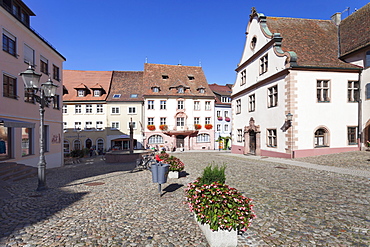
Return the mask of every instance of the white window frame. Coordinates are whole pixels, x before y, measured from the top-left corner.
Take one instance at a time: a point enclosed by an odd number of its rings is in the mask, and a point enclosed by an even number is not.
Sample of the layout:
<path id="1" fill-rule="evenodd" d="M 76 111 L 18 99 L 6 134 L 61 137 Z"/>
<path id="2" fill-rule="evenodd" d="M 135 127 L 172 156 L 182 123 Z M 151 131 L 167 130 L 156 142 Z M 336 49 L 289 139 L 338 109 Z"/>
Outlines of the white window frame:
<path id="1" fill-rule="evenodd" d="M 67 114 L 68 113 L 67 108 L 68 110 L 67 105 L 63 105 L 62 108 L 62 112 L 63 114 Z"/>
<path id="2" fill-rule="evenodd" d="M 207 111 L 211 110 L 211 101 L 205 101 L 205 110 Z"/>
<path id="3" fill-rule="evenodd" d="M 205 124 L 211 124 L 211 117 L 205 117 Z"/>
<path id="4" fill-rule="evenodd" d="M 276 148 L 277 146 L 277 130 L 275 129 L 267 129 L 267 143 L 266 143 L 268 147 L 272 147 Z"/>
<path id="5" fill-rule="evenodd" d="M 166 119 L 168 118 L 164 117 L 160 117 L 160 125 L 166 125 Z"/>
<path id="6" fill-rule="evenodd" d="M 154 100 L 148 100 L 148 108 L 146 109 L 150 110 L 153 110 L 154 108 Z"/>
<path id="7" fill-rule="evenodd" d="M 81 114 L 82 112 L 82 105 L 75 105 L 75 114 Z"/>
<path id="8" fill-rule="evenodd" d="M 177 127 L 181 127 L 185 126 L 185 118 L 183 117 L 177 117 L 176 120 L 176 125 Z"/>
<path id="9" fill-rule="evenodd" d="M 268 54 L 264 55 L 264 56 L 260 58 L 260 75 L 261 75 L 267 72 L 268 70 Z"/>
<path id="10" fill-rule="evenodd" d="M 166 110 L 166 100 L 161 100 L 160 103 L 160 110 Z"/>
<path id="11" fill-rule="evenodd" d="M 128 114 L 133 115 L 137 114 L 136 111 L 136 107 L 128 107 Z"/>
<path id="12" fill-rule="evenodd" d="M 237 99 L 239 100 L 236 100 L 236 114 L 240 114 L 241 112 L 241 99 Z"/>
<path id="13" fill-rule="evenodd" d="M 120 114 L 120 107 L 111 107 L 111 114 Z"/>
<path id="14" fill-rule="evenodd" d="M 154 117 L 148 117 L 147 121 L 148 125 L 154 125 Z"/>
<path id="15" fill-rule="evenodd" d="M 194 110 L 198 111 L 198 110 L 202 109 L 200 107 L 200 101 L 194 101 Z"/>
<path id="16" fill-rule="evenodd" d="M 91 114 L 93 112 L 93 108 L 92 104 L 86 104 L 85 107 L 85 113 L 87 114 Z"/>
<path id="17" fill-rule="evenodd" d="M 182 100 L 178 100 L 177 103 L 177 109 L 179 110 L 183 110 L 184 108 L 184 101 Z"/>
<path id="18" fill-rule="evenodd" d="M 276 85 L 273 86 L 268 88 L 268 108 L 270 108 L 278 106 L 278 86 Z"/>
<path id="19" fill-rule="evenodd" d="M 111 122 L 111 128 L 114 129 L 119 129 L 120 127 L 120 122 L 118 121 L 115 121 Z"/>
<path id="20" fill-rule="evenodd" d="M 210 135 L 206 133 L 200 133 L 202 134 L 198 134 L 197 137 L 197 143 L 209 143 L 210 141 Z"/>
<path id="21" fill-rule="evenodd" d="M 103 113 L 103 104 L 97 104 L 96 107 L 96 112 L 99 113 Z"/>
<path id="22" fill-rule="evenodd" d="M 96 128 L 99 129 L 103 129 L 103 121 L 96 121 Z"/>
<path id="23" fill-rule="evenodd" d="M 255 94 L 250 95 L 248 96 L 249 104 L 249 112 L 254 112 L 255 110 Z"/>
<path id="24" fill-rule="evenodd" d="M 194 124 L 200 124 L 200 118 L 198 117 L 194 117 Z"/>
<path id="25" fill-rule="evenodd" d="M 317 93 L 316 98 L 317 96 L 317 102 L 320 103 L 328 103 L 331 101 L 330 98 L 330 87 L 331 81 L 329 80 L 317 80 L 316 85 L 317 89 Z M 326 87 L 325 85 L 326 82 Z"/>

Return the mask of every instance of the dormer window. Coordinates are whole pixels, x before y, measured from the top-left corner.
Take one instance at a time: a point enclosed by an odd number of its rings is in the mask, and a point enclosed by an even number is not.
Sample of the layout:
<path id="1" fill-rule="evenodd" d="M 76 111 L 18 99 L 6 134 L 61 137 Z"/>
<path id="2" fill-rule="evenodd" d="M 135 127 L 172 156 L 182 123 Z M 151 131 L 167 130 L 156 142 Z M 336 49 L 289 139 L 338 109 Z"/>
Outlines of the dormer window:
<path id="1" fill-rule="evenodd" d="M 164 79 L 164 80 L 169 78 L 170 77 L 166 74 L 162 74 L 162 79 Z"/>
<path id="2" fill-rule="evenodd" d="M 177 92 L 180 93 L 184 93 L 184 87 L 178 87 Z"/>
<path id="3" fill-rule="evenodd" d="M 155 86 L 156 87 L 152 87 L 152 92 L 156 92 L 156 93 L 160 91 L 159 87 Z"/>
<path id="4" fill-rule="evenodd" d="M 188 79 L 190 80 L 194 80 L 195 79 L 194 75 L 188 75 Z"/>
<path id="5" fill-rule="evenodd" d="M 205 89 L 204 88 L 200 88 L 199 90 L 199 94 L 200 93 L 204 94 L 205 93 Z"/>
<path id="6" fill-rule="evenodd" d="M 132 94 L 131 93 L 130 98 L 138 98 L 138 94 Z"/>
<path id="7" fill-rule="evenodd" d="M 95 90 L 94 91 L 94 97 L 100 97 L 101 95 L 101 90 L 97 90 L 99 89 Z"/>
<path id="8" fill-rule="evenodd" d="M 114 93 L 113 98 L 120 98 L 121 96 L 121 94 L 115 94 Z"/>
<path id="9" fill-rule="evenodd" d="M 78 97 L 84 97 L 85 95 L 85 90 L 81 89 L 79 89 L 78 92 Z"/>

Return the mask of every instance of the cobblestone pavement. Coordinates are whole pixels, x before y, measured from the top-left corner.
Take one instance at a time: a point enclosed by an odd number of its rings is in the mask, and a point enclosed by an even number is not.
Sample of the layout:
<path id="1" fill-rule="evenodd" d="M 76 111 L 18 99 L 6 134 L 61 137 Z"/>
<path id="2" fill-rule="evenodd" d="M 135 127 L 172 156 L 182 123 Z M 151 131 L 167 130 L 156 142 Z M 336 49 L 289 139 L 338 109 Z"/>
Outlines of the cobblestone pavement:
<path id="1" fill-rule="evenodd" d="M 238 246 L 369 246 L 370 238 L 370 193 L 369 189 L 370 181 L 368 177 L 346 174 L 320 169 L 315 169 L 285 164 L 285 160 L 272 160 L 218 152 L 186 152 L 172 154 L 184 161 L 187 175 L 178 179 L 170 179 L 162 186 L 163 194 L 159 196 L 157 184 L 152 184 L 150 171 L 130 172 L 133 164 L 106 164 L 98 158 L 88 159 L 83 163 L 48 170 L 47 177 L 48 191 L 36 192 L 37 179 L 26 179 L 4 187 L 8 195 L 0 198 L 0 246 L 177 246 L 207 246 L 206 241 L 184 202 L 184 189 L 188 183 L 200 176 L 203 168 L 214 161 L 217 164 L 226 164 L 226 183 L 254 199 L 255 209 L 258 218 L 254 220 L 251 227 L 244 236 L 239 236 Z M 363 164 L 355 166 L 357 170 L 366 170 L 369 157 L 360 158 Z M 340 167 L 346 158 L 342 157 Z M 334 160 L 330 165 L 335 167 Z"/>

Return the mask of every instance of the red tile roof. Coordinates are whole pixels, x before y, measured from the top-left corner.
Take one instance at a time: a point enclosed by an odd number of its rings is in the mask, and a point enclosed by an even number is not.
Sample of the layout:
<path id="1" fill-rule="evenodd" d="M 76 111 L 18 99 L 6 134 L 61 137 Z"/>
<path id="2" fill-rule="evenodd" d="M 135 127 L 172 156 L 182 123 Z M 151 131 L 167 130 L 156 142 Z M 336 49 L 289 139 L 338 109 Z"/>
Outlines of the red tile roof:
<path id="1" fill-rule="evenodd" d="M 70 70 L 63 70 L 63 83 L 65 87 L 68 91 L 68 94 L 63 95 L 63 101 L 96 101 L 105 100 L 108 94 L 107 93 L 109 90 L 112 74 L 112 71 L 92 71 Z M 103 94 L 99 97 L 95 97 L 93 93 L 89 90 L 96 88 L 96 84 L 100 85 L 103 90 Z M 77 88 L 87 89 L 89 93 L 84 97 L 77 97 Z"/>
<path id="2" fill-rule="evenodd" d="M 216 97 L 216 104 L 231 105 L 231 103 L 225 103 L 221 102 L 221 96 L 223 96 L 230 97 L 232 92 L 231 89 L 230 84 L 226 85 L 220 85 L 213 83 L 215 84 L 209 84 L 210 89 L 212 90 Z"/>
<path id="3" fill-rule="evenodd" d="M 209 87 L 205 76 L 203 71 L 201 67 L 191 66 L 174 65 L 152 64 L 146 63 L 144 67 L 143 90 L 143 95 L 150 96 L 164 96 L 185 97 L 189 96 L 206 97 L 214 97 L 214 95 Z M 185 89 L 184 93 L 178 93 L 176 88 L 182 85 Z M 158 92 L 153 92 L 152 87 L 159 87 L 160 91 Z M 200 93 L 198 89 L 203 88 L 205 89 L 205 93 Z M 163 79 L 163 76 L 168 77 L 167 79 Z"/>
<path id="4" fill-rule="evenodd" d="M 297 54 L 297 62 L 298 66 L 315 67 L 340 68 L 356 68 L 355 66 L 345 63 L 338 58 L 338 38 L 336 25 L 330 20 L 320 20 L 295 18 L 275 17 L 267 17 L 267 26 L 271 33 L 280 33 L 282 38 L 282 48 L 283 52 L 292 51 Z"/>
<path id="5" fill-rule="evenodd" d="M 111 89 L 107 101 L 143 101 L 142 93 L 143 77 L 143 71 L 114 71 L 111 85 Z M 112 97 L 119 94 L 121 97 L 114 98 Z M 131 97 L 135 95 L 136 97 Z"/>
<path id="6" fill-rule="evenodd" d="M 340 34 L 340 53 L 342 57 L 347 54 L 355 51 L 370 45 L 370 3 L 369 3 L 363 7 L 350 15 L 346 18 L 342 20 L 339 26 Z"/>

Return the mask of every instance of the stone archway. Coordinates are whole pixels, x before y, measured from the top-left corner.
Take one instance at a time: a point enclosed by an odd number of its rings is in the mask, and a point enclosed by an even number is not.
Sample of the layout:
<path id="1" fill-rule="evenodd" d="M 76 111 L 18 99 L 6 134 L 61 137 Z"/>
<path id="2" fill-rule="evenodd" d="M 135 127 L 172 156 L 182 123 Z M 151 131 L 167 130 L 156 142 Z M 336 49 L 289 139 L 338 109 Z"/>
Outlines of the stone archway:
<path id="1" fill-rule="evenodd" d="M 252 116 L 249 121 L 249 126 L 245 126 L 244 131 L 244 139 L 245 141 L 244 146 L 244 150 L 243 154 L 261 155 L 260 142 L 260 127 L 259 125 L 255 125 L 255 121 Z"/>

